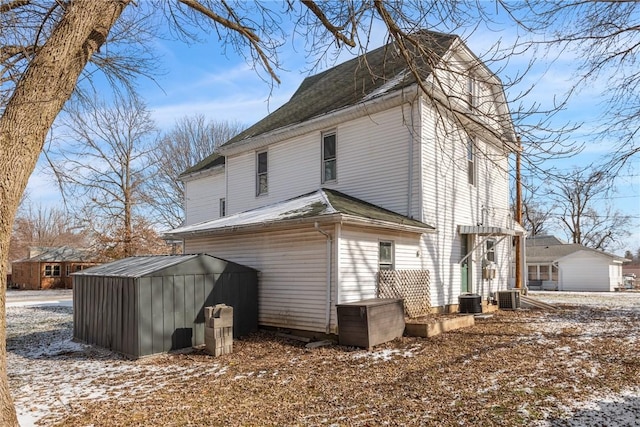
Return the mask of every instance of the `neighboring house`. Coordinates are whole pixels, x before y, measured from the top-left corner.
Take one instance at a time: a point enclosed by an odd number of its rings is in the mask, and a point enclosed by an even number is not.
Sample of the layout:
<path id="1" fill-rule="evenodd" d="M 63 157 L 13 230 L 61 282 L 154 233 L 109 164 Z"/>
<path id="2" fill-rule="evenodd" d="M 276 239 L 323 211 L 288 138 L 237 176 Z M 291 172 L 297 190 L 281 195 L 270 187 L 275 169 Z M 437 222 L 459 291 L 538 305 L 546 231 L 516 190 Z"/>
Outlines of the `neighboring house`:
<path id="1" fill-rule="evenodd" d="M 95 255 L 87 250 L 62 246 L 60 247 L 30 247 L 28 257 L 12 263 L 12 286 L 21 289 L 39 289 L 62 288 L 70 289 L 72 285 L 71 273 L 99 264 Z"/>
<path id="2" fill-rule="evenodd" d="M 629 289 L 640 289 L 640 265 L 636 260 L 635 262 L 631 262 L 623 264 L 623 274 L 625 282 L 625 287 Z"/>
<path id="3" fill-rule="evenodd" d="M 526 247 L 526 255 L 528 288 L 533 289 L 558 290 L 565 291 L 613 291 L 623 286 L 622 264 L 625 260 L 624 258 L 580 245 L 566 243 L 553 236 L 537 236 L 527 239 Z"/>
<path id="4" fill-rule="evenodd" d="M 435 96 L 426 97 L 393 46 L 388 45 L 306 79 L 286 104 L 221 146 L 216 153 L 180 175 L 186 186 L 186 224 L 165 234 L 167 238 L 184 240 L 185 253 L 207 253 L 259 270 L 259 323 L 266 326 L 332 333 L 337 332 L 336 305 L 380 296 L 378 279 L 385 270 L 407 271 L 412 278 L 399 293 L 425 300 L 428 309 L 445 311 L 456 309 L 461 293 L 478 293 L 486 304 L 495 291 L 506 288 L 512 255 L 512 238 L 518 228 L 509 214 L 509 156 L 518 148 L 500 80 L 478 60 L 458 37 L 425 31 L 419 33 L 425 48 L 438 54 L 441 62 L 421 70 L 425 84 Z"/>

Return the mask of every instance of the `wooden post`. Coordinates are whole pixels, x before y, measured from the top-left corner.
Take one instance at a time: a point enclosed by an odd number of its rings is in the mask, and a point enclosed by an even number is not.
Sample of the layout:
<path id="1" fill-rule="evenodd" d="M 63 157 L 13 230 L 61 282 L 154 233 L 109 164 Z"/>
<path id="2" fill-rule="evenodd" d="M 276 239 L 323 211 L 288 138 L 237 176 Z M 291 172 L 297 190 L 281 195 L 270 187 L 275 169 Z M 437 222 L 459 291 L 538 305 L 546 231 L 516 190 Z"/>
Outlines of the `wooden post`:
<path id="1" fill-rule="evenodd" d="M 522 225 L 522 199 L 521 176 L 521 156 L 522 146 L 520 137 L 517 138 L 516 169 L 516 195 L 515 220 L 518 225 Z M 522 238 L 519 234 L 515 234 L 515 289 L 523 289 L 522 270 L 522 247 L 521 249 Z"/>

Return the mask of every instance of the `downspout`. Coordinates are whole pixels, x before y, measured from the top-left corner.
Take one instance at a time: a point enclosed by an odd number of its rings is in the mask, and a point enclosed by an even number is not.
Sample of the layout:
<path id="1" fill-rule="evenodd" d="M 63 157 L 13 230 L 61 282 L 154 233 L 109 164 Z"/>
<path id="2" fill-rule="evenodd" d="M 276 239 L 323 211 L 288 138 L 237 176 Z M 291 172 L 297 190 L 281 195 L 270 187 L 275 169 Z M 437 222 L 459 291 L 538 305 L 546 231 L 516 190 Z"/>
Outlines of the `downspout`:
<path id="1" fill-rule="evenodd" d="M 320 228 L 317 222 L 314 222 L 314 228 L 326 237 L 326 254 L 327 258 L 326 281 L 326 296 L 325 317 L 326 321 L 325 326 L 325 331 L 328 335 L 330 332 L 331 298 L 332 284 L 331 277 L 332 261 L 331 263 L 332 255 L 332 239 L 331 235 Z"/>
<path id="2" fill-rule="evenodd" d="M 414 119 L 413 115 L 414 113 L 413 109 L 414 105 L 412 102 L 409 102 L 410 110 L 410 117 L 409 138 L 408 177 L 408 187 L 407 210 L 407 217 L 413 218 L 412 211 L 413 182 L 413 160 L 414 138 Z"/>
<path id="3" fill-rule="evenodd" d="M 418 158 L 419 166 L 418 170 L 419 175 L 418 184 L 418 200 L 419 212 L 418 221 L 424 222 L 423 193 L 424 188 L 423 187 L 423 170 L 424 166 L 423 161 L 423 112 L 422 97 L 418 95 L 417 99 L 418 107 L 418 115 L 420 122 L 420 126 L 419 143 Z"/>

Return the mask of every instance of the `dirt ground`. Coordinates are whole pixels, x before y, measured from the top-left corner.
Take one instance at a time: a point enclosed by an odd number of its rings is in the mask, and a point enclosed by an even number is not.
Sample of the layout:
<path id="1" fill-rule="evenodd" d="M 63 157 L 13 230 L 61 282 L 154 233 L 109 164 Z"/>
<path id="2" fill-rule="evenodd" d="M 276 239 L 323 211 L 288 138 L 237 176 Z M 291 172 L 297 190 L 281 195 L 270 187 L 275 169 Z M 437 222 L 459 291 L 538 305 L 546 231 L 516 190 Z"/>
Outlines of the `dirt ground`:
<path id="1" fill-rule="evenodd" d="M 9 380 L 22 426 L 36 425 L 57 426 L 312 426 L 321 425 L 342 426 L 439 426 L 516 425 L 553 426 L 640 425 L 640 293 L 580 294 L 541 292 L 533 295 L 560 308 L 554 311 L 532 310 L 500 311 L 470 327 L 431 338 L 403 338 L 375 347 L 372 351 L 335 345 L 307 350 L 303 343 L 262 332 L 234 343 L 234 353 L 214 358 L 202 352 L 163 355 L 132 361 L 101 349 L 72 342 L 72 307 L 54 304 L 30 306 L 7 304 Z"/>

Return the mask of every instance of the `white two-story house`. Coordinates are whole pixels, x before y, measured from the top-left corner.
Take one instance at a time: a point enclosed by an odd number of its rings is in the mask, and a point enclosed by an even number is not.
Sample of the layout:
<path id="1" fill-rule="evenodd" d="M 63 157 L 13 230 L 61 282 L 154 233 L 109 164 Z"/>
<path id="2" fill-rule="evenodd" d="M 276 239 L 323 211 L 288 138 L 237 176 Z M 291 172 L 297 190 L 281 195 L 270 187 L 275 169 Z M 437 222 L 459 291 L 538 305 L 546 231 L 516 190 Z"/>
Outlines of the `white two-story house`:
<path id="1" fill-rule="evenodd" d="M 513 236 L 518 228 L 509 212 L 509 155 L 516 151 L 516 139 L 500 80 L 485 67 L 456 36 L 423 31 L 414 36 L 438 59 L 420 68 L 421 86 L 393 45 L 387 45 L 306 79 L 287 103 L 223 145 L 209 157 L 181 175 L 186 185 L 186 224 L 167 233 L 167 237 L 184 240 L 185 253 L 207 253 L 259 270 L 259 323 L 266 326 L 332 333 L 337 333 L 336 304 L 377 297 L 380 270 L 420 272 L 422 291 L 431 310 L 445 310 L 457 306 L 461 293 L 478 293 L 486 303 L 494 291 L 507 288 Z"/>

